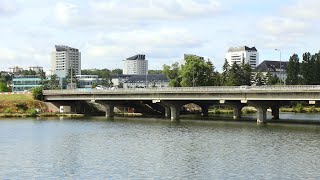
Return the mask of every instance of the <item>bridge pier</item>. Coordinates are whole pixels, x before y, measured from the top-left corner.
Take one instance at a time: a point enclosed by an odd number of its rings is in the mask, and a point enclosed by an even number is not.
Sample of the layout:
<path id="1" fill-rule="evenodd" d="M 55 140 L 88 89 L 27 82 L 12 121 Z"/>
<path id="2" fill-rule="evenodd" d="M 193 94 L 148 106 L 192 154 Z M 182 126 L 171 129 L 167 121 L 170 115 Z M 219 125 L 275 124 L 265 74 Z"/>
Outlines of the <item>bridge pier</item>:
<path id="1" fill-rule="evenodd" d="M 171 106 L 170 104 L 171 116 L 171 121 L 175 121 L 179 120 L 180 116 L 180 112 L 181 106 L 176 104 L 172 104 Z"/>
<path id="2" fill-rule="evenodd" d="M 221 104 L 224 104 L 232 107 L 233 109 L 233 119 L 241 119 L 242 113 L 242 109 L 244 106 L 241 102 L 231 101 L 220 101 Z"/>
<path id="3" fill-rule="evenodd" d="M 266 123 L 267 121 L 267 111 L 268 107 L 266 106 L 261 105 L 256 107 L 257 111 L 257 122 L 258 124 L 262 123 Z"/>
<path id="4" fill-rule="evenodd" d="M 201 105 L 200 105 L 202 112 L 202 116 L 204 117 L 208 117 L 209 115 L 209 105 L 203 104 Z"/>
<path id="5" fill-rule="evenodd" d="M 234 106 L 233 109 L 233 119 L 237 120 L 235 119 L 241 119 L 242 113 L 242 107 L 240 106 Z"/>
<path id="6" fill-rule="evenodd" d="M 169 106 L 164 105 L 165 111 L 165 117 L 167 118 L 171 117 L 171 110 Z"/>
<path id="7" fill-rule="evenodd" d="M 111 118 L 114 117 L 114 105 L 116 105 L 112 102 L 106 101 L 95 101 L 98 103 L 104 106 L 106 110 L 106 116 L 107 118 Z"/>
<path id="8" fill-rule="evenodd" d="M 272 113 L 272 119 L 276 119 L 277 120 L 281 118 L 279 116 L 280 112 L 279 114 L 280 109 L 279 111 L 280 106 L 279 105 L 275 105 L 271 107 Z"/>

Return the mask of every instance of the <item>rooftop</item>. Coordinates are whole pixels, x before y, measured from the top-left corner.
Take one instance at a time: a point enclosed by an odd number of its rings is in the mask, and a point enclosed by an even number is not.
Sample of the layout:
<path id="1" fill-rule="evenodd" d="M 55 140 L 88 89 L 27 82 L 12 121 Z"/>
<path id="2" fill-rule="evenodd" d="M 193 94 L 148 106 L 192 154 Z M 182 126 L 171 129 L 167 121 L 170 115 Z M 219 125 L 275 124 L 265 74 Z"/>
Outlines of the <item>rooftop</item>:
<path id="1" fill-rule="evenodd" d="M 145 60 L 145 55 L 141 54 L 137 54 L 137 55 L 127 58 L 126 60 Z"/>
<path id="2" fill-rule="evenodd" d="M 264 61 L 256 67 L 255 71 L 268 72 L 276 72 L 278 68 L 279 70 L 280 68 L 280 61 L 264 60 L 266 61 Z M 284 70 L 287 68 L 288 62 L 286 61 L 281 61 L 281 69 L 285 69 Z"/>
<path id="3" fill-rule="evenodd" d="M 79 50 L 78 49 L 63 45 L 55 45 L 55 48 L 57 52 L 62 51 L 68 51 L 66 50 L 77 51 L 78 53 Z"/>
<path id="4" fill-rule="evenodd" d="M 258 50 L 254 47 L 250 47 L 252 48 L 245 46 L 242 46 L 238 47 L 233 47 L 229 48 L 228 52 L 232 52 L 245 51 L 256 51 Z"/>

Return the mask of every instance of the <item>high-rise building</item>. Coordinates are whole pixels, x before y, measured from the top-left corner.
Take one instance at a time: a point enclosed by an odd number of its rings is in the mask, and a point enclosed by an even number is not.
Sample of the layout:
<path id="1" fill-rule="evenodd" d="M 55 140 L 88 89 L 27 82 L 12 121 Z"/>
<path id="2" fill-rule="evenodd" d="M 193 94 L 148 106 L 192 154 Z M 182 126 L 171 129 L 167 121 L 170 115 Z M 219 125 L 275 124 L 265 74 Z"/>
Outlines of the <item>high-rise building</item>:
<path id="1" fill-rule="evenodd" d="M 55 45 L 55 50 L 52 54 L 51 58 L 52 68 L 53 73 L 57 75 L 60 79 L 66 77 L 70 68 L 72 68 L 72 73 L 75 75 L 81 75 L 81 53 L 78 49 L 62 45 Z"/>
<path id="2" fill-rule="evenodd" d="M 139 75 L 148 74 L 148 60 L 145 59 L 145 55 L 140 54 L 127 58 L 124 62 L 123 74 L 135 74 Z"/>
<path id="3" fill-rule="evenodd" d="M 254 47 L 250 48 L 246 46 L 241 46 L 243 47 L 234 47 L 230 48 L 226 54 L 226 58 L 229 64 L 231 65 L 234 63 L 239 64 L 243 63 L 247 63 L 250 64 L 253 69 L 258 65 L 259 61 L 259 54 L 256 48 Z"/>

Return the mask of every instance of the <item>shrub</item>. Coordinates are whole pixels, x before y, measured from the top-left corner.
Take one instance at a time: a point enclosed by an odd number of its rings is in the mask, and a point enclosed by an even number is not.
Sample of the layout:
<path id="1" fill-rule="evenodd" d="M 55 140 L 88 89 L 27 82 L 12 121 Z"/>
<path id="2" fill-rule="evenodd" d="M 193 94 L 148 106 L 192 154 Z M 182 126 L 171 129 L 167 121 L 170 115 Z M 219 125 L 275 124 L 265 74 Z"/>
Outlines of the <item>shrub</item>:
<path id="1" fill-rule="evenodd" d="M 27 112 L 28 116 L 32 117 L 36 117 L 37 115 L 37 111 L 34 109 L 28 109 Z"/>
<path id="2" fill-rule="evenodd" d="M 303 105 L 300 103 L 299 103 L 294 107 L 294 111 L 298 113 L 303 113 L 304 111 Z"/>
<path id="3" fill-rule="evenodd" d="M 26 111 L 28 109 L 27 104 L 24 102 L 19 102 L 15 105 L 19 110 Z"/>
<path id="4" fill-rule="evenodd" d="M 9 114 L 13 113 L 13 110 L 10 108 L 6 108 L 4 111 L 4 113 L 8 113 Z"/>
<path id="5" fill-rule="evenodd" d="M 43 100 L 43 88 L 41 87 L 36 87 L 32 89 L 32 95 L 34 99 L 39 100 Z"/>

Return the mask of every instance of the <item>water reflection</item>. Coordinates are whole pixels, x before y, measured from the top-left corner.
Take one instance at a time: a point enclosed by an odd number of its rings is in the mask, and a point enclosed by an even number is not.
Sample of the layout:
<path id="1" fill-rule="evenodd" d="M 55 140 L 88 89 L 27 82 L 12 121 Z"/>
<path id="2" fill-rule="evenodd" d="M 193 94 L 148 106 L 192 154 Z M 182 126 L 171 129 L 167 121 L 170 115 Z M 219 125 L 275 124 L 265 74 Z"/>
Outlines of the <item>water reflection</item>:
<path id="1" fill-rule="evenodd" d="M 112 121 L 108 121 L 102 118 L 63 119 L 17 120 L 0 120 L 0 179 L 7 179 L 40 179 L 51 178 L 60 179 L 64 178 L 79 179 L 172 179 L 297 179 L 307 178 L 318 179 L 320 174 L 317 168 L 320 164 L 320 126 L 314 125 L 297 125 L 277 123 L 271 123 L 260 127 L 253 121 L 223 121 L 218 119 L 214 120 L 196 121 L 186 118 L 178 123 L 171 123 L 170 120 L 153 118 L 147 119 L 134 118 L 130 119 L 123 119 L 117 118 Z"/>

